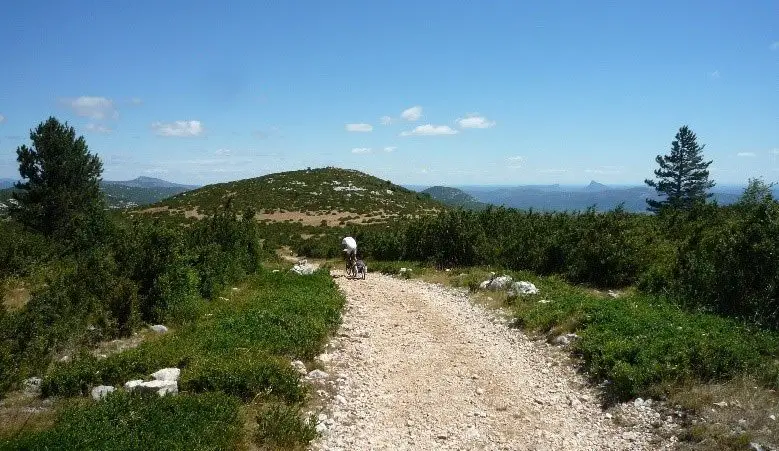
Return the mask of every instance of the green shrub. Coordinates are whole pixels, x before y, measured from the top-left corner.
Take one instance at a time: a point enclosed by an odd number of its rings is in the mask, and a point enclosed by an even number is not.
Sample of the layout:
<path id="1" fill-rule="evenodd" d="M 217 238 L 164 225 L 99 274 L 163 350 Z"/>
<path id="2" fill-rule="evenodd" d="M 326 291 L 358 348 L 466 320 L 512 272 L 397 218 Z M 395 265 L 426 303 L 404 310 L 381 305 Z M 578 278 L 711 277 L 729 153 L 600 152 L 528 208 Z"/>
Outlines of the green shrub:
<path id="1" fill-rule="evenodd" d="M 256 418 L 258 429 L 255 435 L 255 441 L 257 445 L 288 449 L 298 447 L 303 447 L 317 436 L 314 425 L 316 419 L 310 418 L 302 422 L 298 408 L 275 403 L 264 405 Z"/>
<path id="2" fill-rule="evenodd" d="M 117 392 L 100 402 L 88 402 L 66 409 L 58 415 L 54 426 L 50 429 L 25 435 L 0 444 L 0 448 L 11 450 L 44 449 L 86 449 L 147 450 L 151 446 L 157 449 L 204 450 L 221 449 L 235 449 L 241 433 L 242 421 L 238 411 L 239 403 L 237 399 L 220 393 L 208 393 L 200 395 L 181 394 L 177 396 L 160 397 L 156 395 L 140 396 Z"/>
<path id="3" fill-rule="evenodd" d="M 240 398 L 247 401 L 259 394 L 275 397 L 286 402 L 295 403 L 302 401 L 305 394 L 299 382 L 299 375 L 286 360 L 246 350 L 246 352 L 238 352 L 226 354 L 194 358 L 182 375 L 181 388 L 188 391 L 197 392 L 220 391 Z"/>
<path id="4" fill-rule="evenodd" d="M 518 319 L 525 327 L 546 332 L 553 329 L 575 330 L 582 338 L 575 343 L 575 349 L 582 357 L 588 373 L 598 381 L 609 379 L 608 391 L 615 399 L 622 400 L 637 396 L 655 396 L 669 386 L 689 382 L 701 381 L 708 382 L 725 380 L 746 372 L 757 375 L 767 383 L 774 384 L 777 369 L 773 361 L 779 342 L 778 336 L 745 327 L 732 320 L 705 313 L 688 313 L 662 299 L 638 295 L 615 299 L 606 299 L 574 291 L 561 292 L 541 286 L 555 301 L 546 304 L 524 303 L 517 306 Z"/>

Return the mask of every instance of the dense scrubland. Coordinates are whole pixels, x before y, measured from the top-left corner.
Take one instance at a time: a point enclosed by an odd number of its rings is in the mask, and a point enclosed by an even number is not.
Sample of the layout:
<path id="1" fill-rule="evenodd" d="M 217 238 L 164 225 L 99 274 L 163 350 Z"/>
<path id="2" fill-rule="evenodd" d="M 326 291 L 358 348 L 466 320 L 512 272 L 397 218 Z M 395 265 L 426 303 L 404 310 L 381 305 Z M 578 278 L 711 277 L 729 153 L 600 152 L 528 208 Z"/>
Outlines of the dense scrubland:
<path id="1" fill-rule="evenodd" d="M 747 378 L 766 390 L 779 389 L 779 204 L 763 180 L 752 180 L 739 202 L 724 207 L 706 201 L 705 189 L 694 193 L 692 201 L 668 196 L 666 204 L 649 205 L 657 214 L 632 214 L 623 210 L 547 213 L 492 207 L 469 210 L 449 208 L 385 182 L 347 170 L 338 184 L 332 169 L 298 171 L 246 181 L 246 193 L 231 183 L 174 198 L 169 206 L 208 213 L 198 219 L 175 215 L 108 214 L 98 190 L 101 164 L 72 129 L 51 118 L 31 133 L 32 148 L 19 148 L 20 172 L 25 183 L 15 189 L 16 204 L 9 219 L 0 221 L 0 278 L 6 295 L 0 307 L 0 395 L 18 389 L 25 377 L 43 376 L 42 394 L 66 400 L 51 424 L 0 430 L 4 448 L 23 449 L 52 446 L 137 448 L 139 442 L 180 443 L 187 449 L 226 448 L 253 441 L 264 446 L 300 447 L 315 434 L 299 415 L 306 395 L 288 361 L 295 358 L 310 362 L 338 322 L 343 300 L 325 271 L 308 278 L 269 272 L 278 246 L 289 246 L 300 255 L 329 258 L 340 256 L 340 238 L 352 234 L 371 268 L 395 273 L 401 265 L 447 269 L 448 282 L 475 290 L 491 270 L 536 282 L 548 303 L 532 298 L 505 299 L 520 327 L 551 336 L 574 331 L 580 338 L 570 347 L 594 382 L 602 384 L 610 401 L 626 400 L 637 396 L 672 397 L 680 388 Z M 166 366 L 182 367 L 180 396 L 157 399 L 116 394 L 99 404 L 83 397 L 94 384 L 116 385 Z M 102 358 L 94 352 L 96 344 L 131 336 L 145 325 L 167 323 L 174 333 L 150 338 L 133 349 Z M 350 211 L 358 218 L 339 217 L 337 224 L 309 224 L 299 221 L 257 221 L 259 214 L 277 212 L 284 206 L 310 207 L 321 215 Z M 327 196 L 309 198 L 295 190 L 296 177 L 330 183 Z M 51 173 L 82 168 L 77 177 L 53 177 L 64 184 L 44 183 L 43 166 Z M 617 288 L 621 294 L 613 299 L 597 292 Z M 16 289 L 28 294 L 22 301 L 7 295 Z M 51 135 L 60 137 L 56 146 L 40 137 Z M 351 220 L 378 217 L 380 224 Z M 350 202 L 344 211 L 339 195 Z"/>

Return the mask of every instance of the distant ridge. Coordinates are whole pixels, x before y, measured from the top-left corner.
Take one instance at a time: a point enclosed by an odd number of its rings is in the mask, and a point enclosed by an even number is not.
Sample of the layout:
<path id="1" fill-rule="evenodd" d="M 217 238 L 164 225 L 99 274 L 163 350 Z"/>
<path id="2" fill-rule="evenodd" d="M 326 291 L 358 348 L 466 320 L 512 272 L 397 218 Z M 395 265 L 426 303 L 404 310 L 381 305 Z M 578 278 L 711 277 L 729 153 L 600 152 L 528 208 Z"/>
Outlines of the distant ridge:
<path id="1" fill-rule="evenodd" d="M 140 176 L 134 179 L 126 181 L 112 181 L 104 180 L 103 185 L 120 185 L 129 187 L 144 188 L 177 188 L 194 189 L 200 187 L 197 185 L 190 185 L 178 184 L 157 178 L 142 176 Z"/>
<path id="2" fill-rule="evenodd" d="M 486 204 L 481 203 L 473 196 L 457 188 L 441 186 L 434 186 L 421 191 L 421 192 L 428 195 L 433 199 L 451 206 L 475 210 L 486 208 Z"/>
<path id="3" fill-rule="evenodd" d="M 594 192 L 603 191 L 609 190 L 609 187 L 593 180 L 583 189 L 586 191 Z"/>

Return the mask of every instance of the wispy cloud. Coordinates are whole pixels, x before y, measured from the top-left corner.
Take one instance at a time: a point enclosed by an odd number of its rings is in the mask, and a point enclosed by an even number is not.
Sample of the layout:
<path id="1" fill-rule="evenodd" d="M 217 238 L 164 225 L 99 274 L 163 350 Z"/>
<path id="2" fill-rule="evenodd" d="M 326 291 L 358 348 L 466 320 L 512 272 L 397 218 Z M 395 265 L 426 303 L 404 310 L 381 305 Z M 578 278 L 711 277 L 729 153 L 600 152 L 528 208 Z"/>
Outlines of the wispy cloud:
<path id="1" fill-rule="evenodd" d="M 568 169 L 562 168 L 550 168 L 548 169 L 540 169 L 536 172 L 541 173 L 548 173 L 552 174 L 557 173 L 565 173 L 569 171 Z"/>
<path id="2" fill-rule="evenodd" d="M 350 151 L 354 154 L 366 154 L 371 153 L 371 148 L 354 148 Z"/>
<path id="3" fill-rule="evenodd" d="M 4 121 L 5 123 L 6 117 L 4 115 L 0 114 L 0 123 L 1 125 Z"/>
<path id="4" fill-rule="evenodd" d="M 397 148 L 398 147 L 392 146 L 385 146 L 383 150 L 388 153 L 394 152 Z"/>
<path id="5" fill-rule="evenodd" d="M 109 133 L 111 132 L 111 128 L 101 124 L 92 123 L 88 123 L 85 128 L 89 131 L 91 132 L 100 133 Z"/>
<path id="6" fill-rule="evenodd" d="M 757 155 L 753 152 L 738 152 L 737 155 L 739 157 L 754 157 Z"/>
<path id="7" fill-rule="evenodd" d="M 222 148 L 221 149 L 217 149 L 214 153 L 215 155 L 224 156 L 232 154 L 230 149 L 226 149 Z"/>
<path id="8" fill-rule="evenodd" d="M 475 113 L 471 113 L 464 118 L 458 118 L 457 122 L 460 128 L 472 128 L 481 129 L 490 128 L 495 126 L 495 121 L 490 121 L 486 118 Z"/>
<path id="9" fill-rule="evenodd" d="M 161 168 L 152 168 L 144 170 L 144 173 L 149 174 L 156 174 L 160 175 L 163 174 L 167 174 L 169 171 L 167 169 Z"/>
<path id="10" fill-rule="evenodd" d="M 426 124 L 426 125 L 417 126 L 413 130 L 409 131 L 403 131 L 400 136 L 426 136 L 449 135 L 453 135 L 459 133 L 458 131 L 448 126 L 443 125 L 435 126 L 437 125 Z"/>
<path id="11" fill-rule="evenodd" d="M 516 162 L 514 163 L 520 162 L 524 160 L 524 157 L 522 156 L 514 156 L 506 158 L 506 160 L 512 162 Z"/>
<path id="12" fill-rule="evenodd" d="M 345 126 L 346 131 L 353 132 L 370 132 L 373 130 L 373 126 L 369 124 L 365 123 L 353 123 L 347 124 Z"/>
<path id="13" fill-rule="evenodd" d="M 779 50 L 779 41 L 776 41 L 771 44 L 770 44 L 769 48 L 770 50 L 775 51 Z"/>
<path id="14" fill-rule="evenodd" d="M 112 100 L 105 97 L 91 96 L 82 96 L 75 98 L 63 98 L 59 101 L 66 105 L 78 116 L 87 117 L 94 120 L 101 120 L 118 117 L 118 113 Z"/>
<path id="15" fill-rule="evenodd" d="M 130 104 L 136 106 L 138 106 L 142 104 L 143 103 L 141 99 L 137 97 L 134 97 L 130 99 Z"/>
<path id="16" fill-rule="evenodd" d="M 769 151 L 769 153 L 775 155 L 779 155 L 779 148 L 774 148 Z"/>
<path id="17" fill-rule="evenodd" d="M 383 125 L 391 125 L 393 121 L 391 117 L 385 115 L 380 118 L 380 123 Z"/>
<path id="18" fill-rule="evenodd" d="M 719 70 L 715 70 L 709 74 L 710 78 L 715 79 L 719 79 L 721 75 L 720 74 Z"/>
<path id="19" fill-rule="evenodd" d="M 201 122 L 197 120 L 191 120 L 187 121 L 182 120 L 169 123 L 156 122 L 151 125 L 157 135 L 161 136 L 178 137 L 193 137 L 201 135 L 203 132 L 203 127 Z"/>
<path id="20" fill-rule="evenodd" d="M 405 110 L 401 114 L 401 118 L 408 121 L 416 121 L 420 119 L 422 115 L 422 106 L 414 106 Z"/>

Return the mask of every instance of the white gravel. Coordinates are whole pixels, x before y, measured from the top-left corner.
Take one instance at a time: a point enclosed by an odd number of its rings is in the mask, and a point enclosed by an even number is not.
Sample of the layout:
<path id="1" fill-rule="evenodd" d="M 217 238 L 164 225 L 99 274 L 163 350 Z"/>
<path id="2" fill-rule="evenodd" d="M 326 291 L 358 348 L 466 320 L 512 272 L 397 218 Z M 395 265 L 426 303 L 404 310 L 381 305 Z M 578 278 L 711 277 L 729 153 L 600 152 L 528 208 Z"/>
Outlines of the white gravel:
<path id="1" fill-rule="evenodd" d="M 566 361 L 561 351 L 544 343 L 530 341 L 523 333 L 507 327 L 503 319 L 471 302 L 465 292 L 413 280 L 403 280 L 372 273 L 366 280 L 348 280 L 334 272 L 338 284 L 347 297 L 343 326 L 320 361 L 331 380 L 323 385 L 331 389 L 316 391 L 326 401 L 324 410 L 318 413 L 318 429 L 323 435 L 310 445 L 313 450 L 438 450 L 442 449 L 527 450 L 607 450 L 658 449 L 670 446 L 648 432 L 646 425 L 620 427 L 600 408 L 596 394 Z"/>

